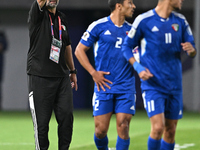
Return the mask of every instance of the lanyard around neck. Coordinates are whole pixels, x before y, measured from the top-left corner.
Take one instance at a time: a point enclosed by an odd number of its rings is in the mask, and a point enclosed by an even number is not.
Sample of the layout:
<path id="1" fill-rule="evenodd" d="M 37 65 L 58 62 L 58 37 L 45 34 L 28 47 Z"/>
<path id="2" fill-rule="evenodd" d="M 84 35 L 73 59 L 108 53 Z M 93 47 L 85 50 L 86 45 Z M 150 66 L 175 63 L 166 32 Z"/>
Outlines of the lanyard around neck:
<path id="1" fill-rule="evenodd" d="M 60 17 L 58 15 L 59 28 L 59 34 L 60 42 L 62 39 L 62 34 L 61 21 Z M 51 28 L 52 36 L 54 37 L 53 25 L 51 15 L 49 14 L 51 24 Z"/>

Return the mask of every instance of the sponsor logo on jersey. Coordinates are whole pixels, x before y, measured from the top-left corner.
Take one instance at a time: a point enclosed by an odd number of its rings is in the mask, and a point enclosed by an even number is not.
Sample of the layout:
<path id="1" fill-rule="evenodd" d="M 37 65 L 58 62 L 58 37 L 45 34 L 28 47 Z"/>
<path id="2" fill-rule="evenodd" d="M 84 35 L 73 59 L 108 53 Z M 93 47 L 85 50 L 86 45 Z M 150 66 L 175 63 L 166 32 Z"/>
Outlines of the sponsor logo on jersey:
<path id="1" fill-rule="evenodd" d="M 108 30 L 103 34 L 106 35 L 111 35 L 110 31 Z"/>
<path id="2" fill-rule="evenodd" d="M 160 30 L 155 26 L 152 28 L 152 32 L 156 32 Z"/>
<path id="3" fill-rule="evenodd" d="M 172 26 L 173 30 L 177 32 L 179 29 L 179 25 L 177 24 L 172 24 Z"/>

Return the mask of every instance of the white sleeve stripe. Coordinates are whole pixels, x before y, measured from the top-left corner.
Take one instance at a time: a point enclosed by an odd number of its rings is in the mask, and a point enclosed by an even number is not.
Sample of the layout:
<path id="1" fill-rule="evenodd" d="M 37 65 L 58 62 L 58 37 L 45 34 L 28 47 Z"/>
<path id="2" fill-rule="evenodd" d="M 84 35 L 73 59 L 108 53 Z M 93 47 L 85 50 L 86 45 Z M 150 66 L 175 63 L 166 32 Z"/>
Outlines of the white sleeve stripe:
<path id="1" fill-rule="evenodd" d="M 129 25 L 130 26 L 131 26 L 133 25 L 125 20 L 125 23 Z"/>
<path id="2" fill-rule="evenodd" d="M 185 20 L 186 19 L 185 16 L 179 13 L 173 11 L 172 13 L 176 16 L 180 18 Z"/>
<path id="3" fill-rule="evenodd" d="M 186 19 L 185 16 L 179 13 L 173 11 L 172 13 L 176 16 L 184 20 L 186 26 L 189 25 L 189 24 Z"/>
<path id="4" fill-rule="evenodd" d="M 135 20 L 133 24 L 133 26 L 136 30 L 138 26 L 143 19 L 153 16 L 154 14 L 153 10 L 151 10 L 143 14 L 138 16 Z"/>
<path id="5" fill-rule="evenodd" d="M 87 30 L 88 30 L 90 33 L 92 29 L 98 24 L 100 24 L 108 21 L 107 17 L 105 17 L 96 21 L 91 24 L 90 25 Z"/>
<path id="6" fill-rule="evenodd" d="M 141 56 L 143 56 L 145 54 L 146 50 L 146 48 L 147 42 L 145 38 L 144 37 L 141 41 Z"/>

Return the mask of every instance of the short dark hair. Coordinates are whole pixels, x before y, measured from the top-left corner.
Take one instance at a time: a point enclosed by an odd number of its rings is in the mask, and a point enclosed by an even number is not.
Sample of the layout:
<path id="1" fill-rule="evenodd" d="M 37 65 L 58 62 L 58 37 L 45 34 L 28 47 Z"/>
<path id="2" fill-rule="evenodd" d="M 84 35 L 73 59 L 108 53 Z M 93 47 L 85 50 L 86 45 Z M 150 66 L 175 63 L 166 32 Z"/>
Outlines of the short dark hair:
<path id="1" fill-rule="evenodd" d="M 115 7 L 117 3 L 124 4 L 122 3 L 126 0 L 108 0 L 108 4 L 111 11 L 111 12 L 115 10 Z"/>

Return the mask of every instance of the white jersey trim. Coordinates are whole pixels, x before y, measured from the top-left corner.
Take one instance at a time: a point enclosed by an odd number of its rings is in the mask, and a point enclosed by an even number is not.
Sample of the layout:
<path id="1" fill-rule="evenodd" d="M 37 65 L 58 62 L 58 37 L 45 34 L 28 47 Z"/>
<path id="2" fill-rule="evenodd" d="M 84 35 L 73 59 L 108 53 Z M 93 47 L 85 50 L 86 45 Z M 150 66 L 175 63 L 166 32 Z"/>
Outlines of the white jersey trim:
<path id="1" fill-rule="evenodd" d="M 94 43 L 94 57 L 96 58 L 97 57 L 97 53 L 99 48 L 99 44 L 98 41 Z"/>
<path id="2" fill-rule="evenodd" d="M 145 38 L 144 37 L 141 41 L 141 56 L 143 56 L 146 52 L 146 47 L 147 43 Z"/>
<path id="3" fill-rule="evenodd" d="M 108 18 L 106 17 L 103 18 L 98 20 L 89 25 L 88 29 L 87 29 L 90 33 L 91 31 L 96 25 L 107 22 L 108 20 Z"/>
<path id="4" fill-rule="evenodd" d="M 149 10 L 149 11 L 145 13 L 138 16 L 135 20 L 133 24 L 133 26 L 136 30 L 141 21 L 145 19 L 154 15 L 154 14 L 153 10 Z"/>
<path id="5" fill-rule="evenodd" d="M 130 26 L 132 26 L 132 24 L 125 20 L 125 23 Z"/>
<path id="6" fill-rule="evenodd" d="M 179 13 L 173 11 L 172 13 L 176 16 L 179 17 L 179 18 L 184 20 L 185 22 L 186 27 L 188 24 L 189 26 L 189 24 L 186 19 L 185 16 Z"/>

